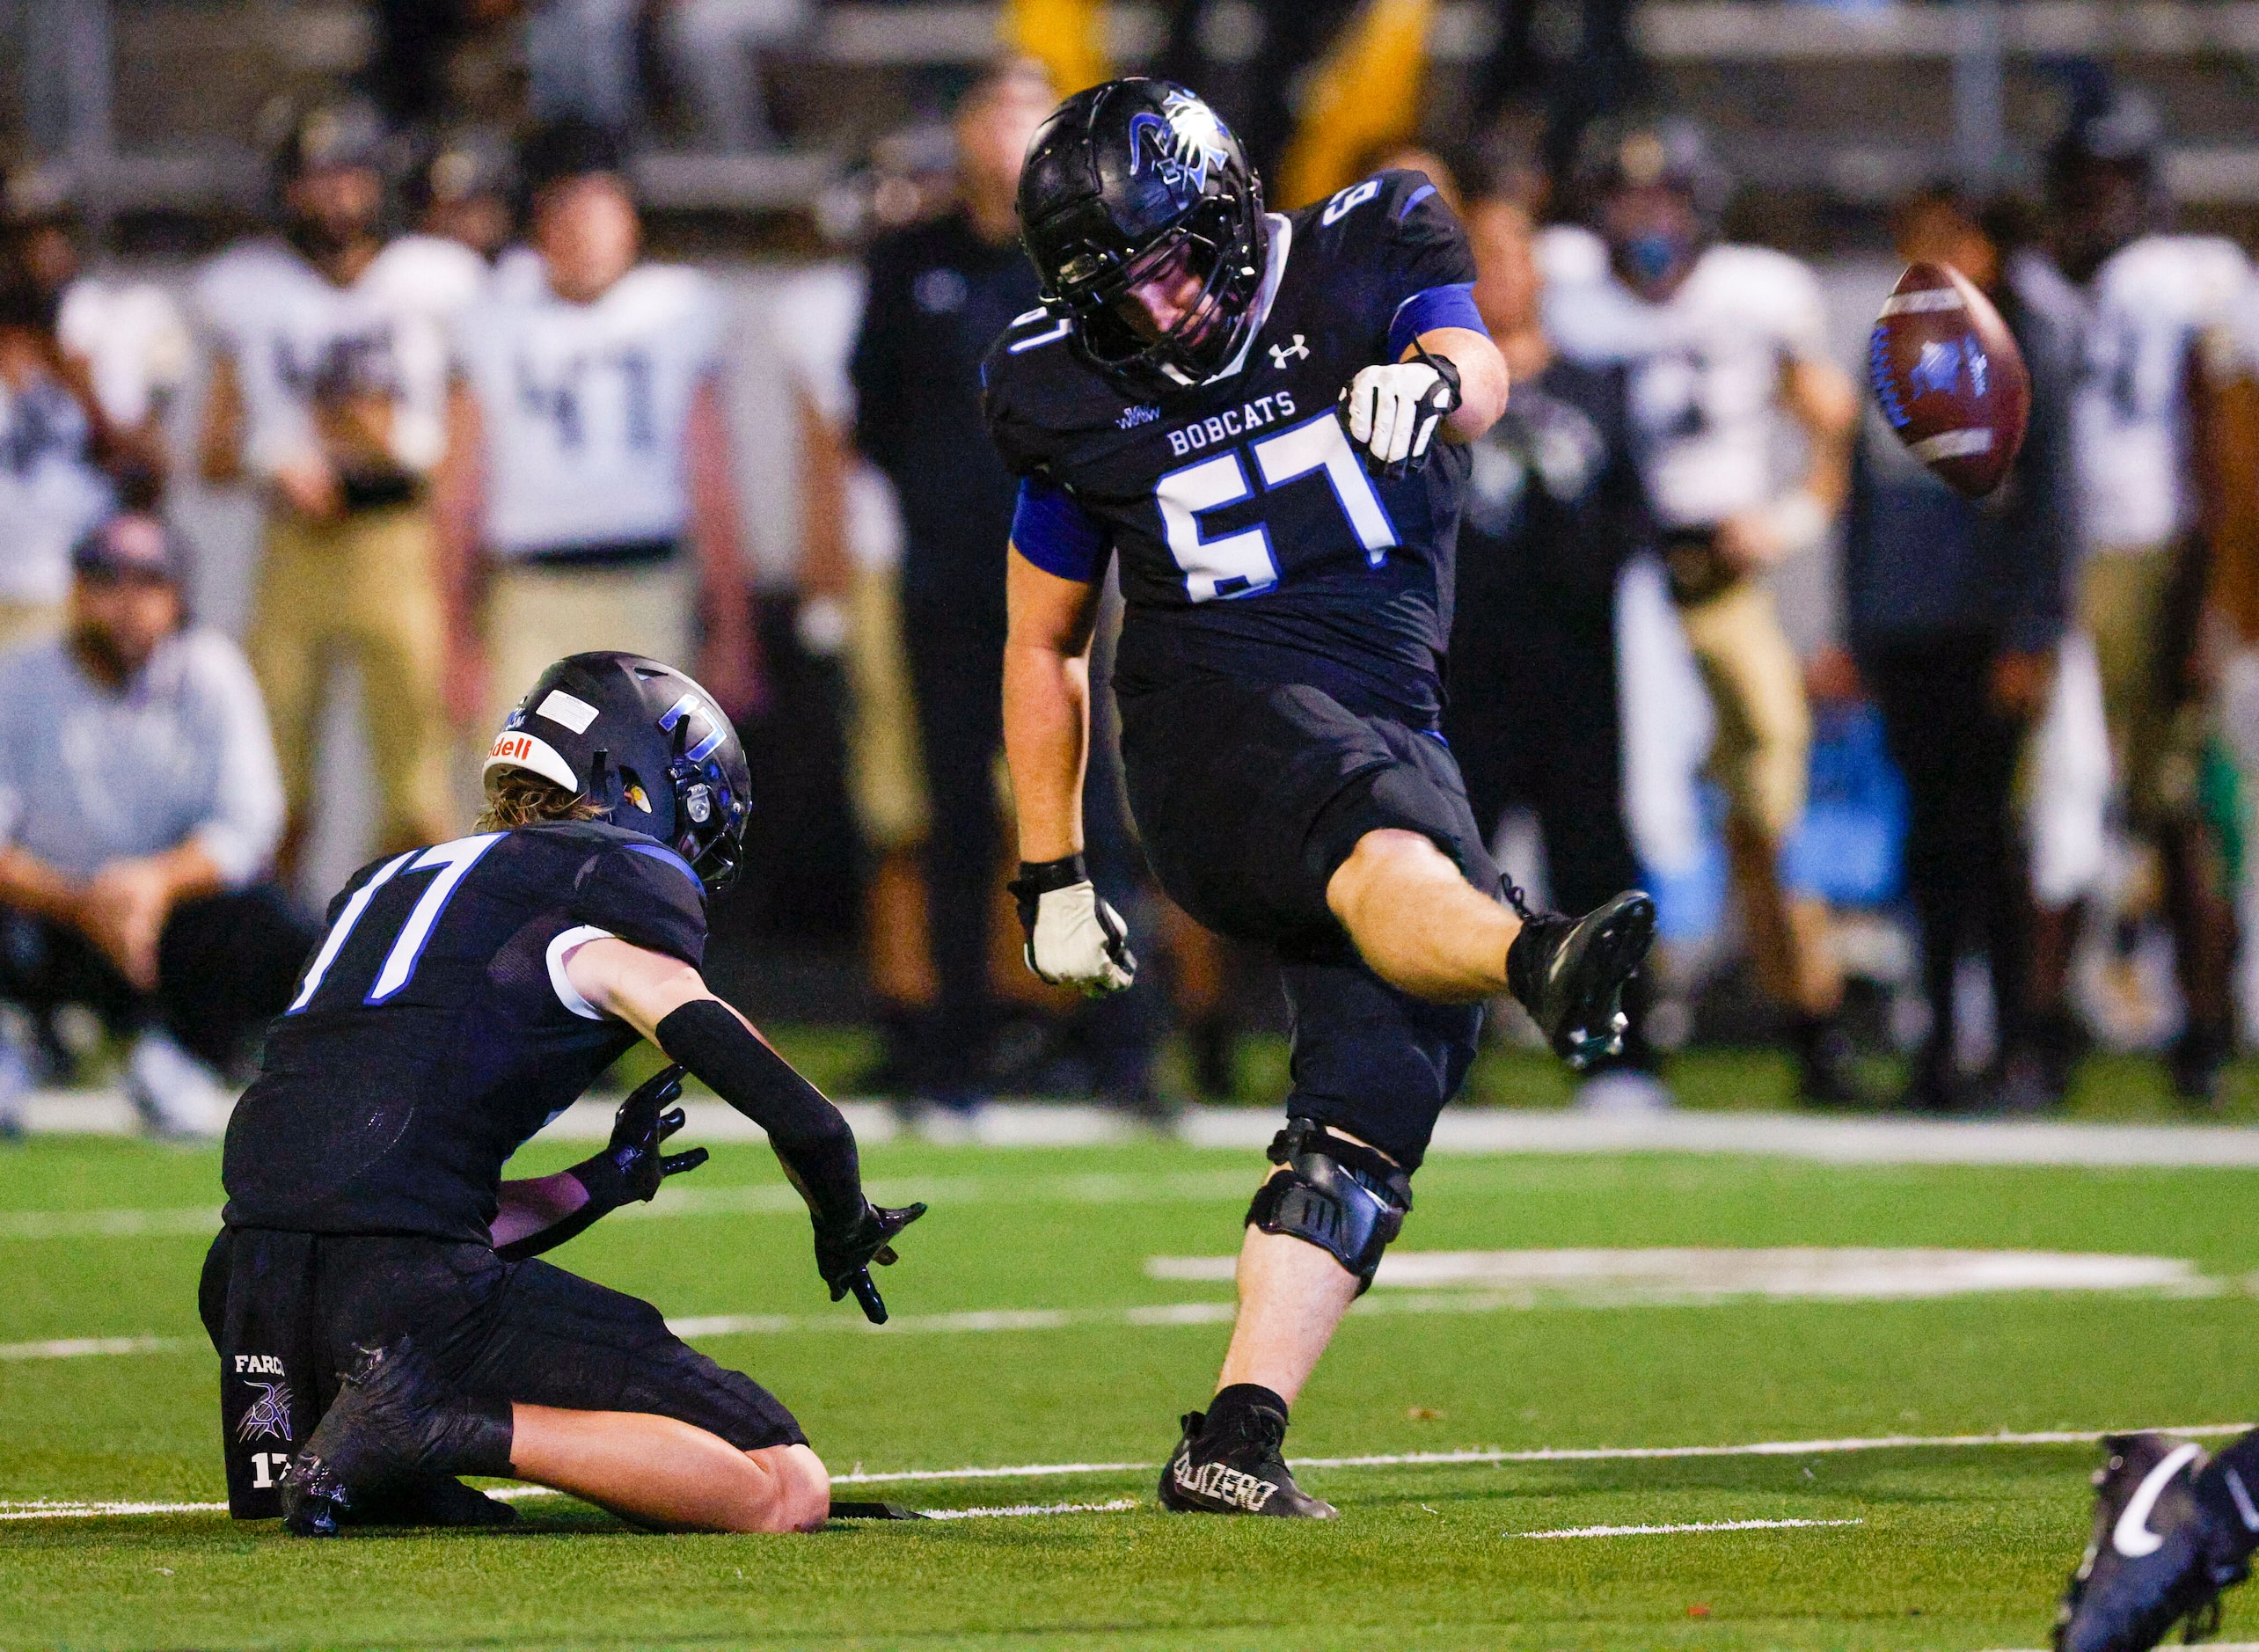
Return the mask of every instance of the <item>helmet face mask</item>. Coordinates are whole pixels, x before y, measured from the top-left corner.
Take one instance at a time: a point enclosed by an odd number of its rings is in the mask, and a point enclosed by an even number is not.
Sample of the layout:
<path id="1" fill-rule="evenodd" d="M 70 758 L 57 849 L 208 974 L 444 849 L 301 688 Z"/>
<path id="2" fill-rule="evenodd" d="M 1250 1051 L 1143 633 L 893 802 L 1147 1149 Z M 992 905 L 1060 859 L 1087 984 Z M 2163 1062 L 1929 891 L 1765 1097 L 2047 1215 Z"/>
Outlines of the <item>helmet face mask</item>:
<path id="1" fill-rule="evenodd" d="M 1170 82 L 1131 79 L 1108 83 L 1066 99 L 1038 131 L 1021 176 L 1019 202 L 1024 240 L 1041 278 L 1046 303 L 1072 322 L 1072 347 L 1099 372 L 1142 392 L 1160 393 L 1199 384 L 1232 360 L 1254 324 L 1268 242 L 1260 185 L 1233 135 L 1199 98 Z M 1202 281 L 1199 294 L 1165 330 L 1141 323 L 1134 289 L 1181 255 Z"/>
<path id="2" fill-rule="evenodd" d="M 609 823 L 655 838 L 682 857 L 710 893 L 727 888 L 740 869 L 750 808 L 750 771 L 734 728 L 712 697 L 690 677 L 658 662 L 624 653 L 603 652 L 568 656 L 546 670 L 512 712 L 489 752 L 485 770 L 523 769 L 592 801 Z"/>

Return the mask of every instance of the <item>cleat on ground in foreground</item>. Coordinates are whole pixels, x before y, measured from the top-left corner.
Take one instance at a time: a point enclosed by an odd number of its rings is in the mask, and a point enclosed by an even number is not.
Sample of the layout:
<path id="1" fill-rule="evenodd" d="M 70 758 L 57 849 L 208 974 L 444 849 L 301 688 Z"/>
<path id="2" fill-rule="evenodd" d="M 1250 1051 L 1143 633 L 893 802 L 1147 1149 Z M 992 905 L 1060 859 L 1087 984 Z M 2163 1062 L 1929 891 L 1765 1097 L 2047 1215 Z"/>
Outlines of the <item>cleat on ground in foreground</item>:
<path id="1" fill-rule="evenodd" d="M 333 1537 L 347 1524 L 370 1523 L 404 1495 L 428 1490 L 432 1479 L 466 1473 L 509 1474 L 510 1411 L 508 1402 L 471 1400 L 454 1391 L 404 1338 L 384 1348 L 363 1350 L 355 1368 L 345 1374 L 337 1398 L 281 1476 L 281 1495 L 286 1528 L 301 1536 Z M 457 1488 L 485 1502 L 484 1495 Z"/>
<path id="2" fill-rule="evenodd" d="M 1204 1414 L 1188 1413 L 1181 1419 L 1182 1436 L 1161 1473 L 1159 1502 L 1171 1511 L 1327 1519 L 1337 1517 L 1334 1507 L 1300 1490 L 1281 1455 L 1286 1422 L 1276 1413 L 1260 1407 L 1248 1414 L 1239 1426 L 1220 1437 L 1203 1437 Z"/>
<path id="3" fill-rule="evenodd" d="M 2194 1493 L 2196 1477 L 2206 1461 L 2202 1448 L 2155 1432 L 2104 1436 L 2107 1464 L 2095 1477 L 2097 1492 L 2093 1537 L 2066 1591 L 2052 1635 L 2055 1652 L 2146 1652 L 2185 1619 L 2191 1641 L 2217 1626 L 2219 1591 L 2244 1576 L 2246 1569 Z"/>

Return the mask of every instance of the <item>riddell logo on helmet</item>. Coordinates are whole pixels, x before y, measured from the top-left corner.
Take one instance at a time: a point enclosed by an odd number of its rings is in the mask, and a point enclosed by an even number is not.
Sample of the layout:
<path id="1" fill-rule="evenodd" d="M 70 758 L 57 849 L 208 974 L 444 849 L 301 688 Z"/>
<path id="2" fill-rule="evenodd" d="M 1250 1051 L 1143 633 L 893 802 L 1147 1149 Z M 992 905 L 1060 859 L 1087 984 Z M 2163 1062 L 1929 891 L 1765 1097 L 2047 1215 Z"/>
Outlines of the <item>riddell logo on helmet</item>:
<path id="1" fill-rule="evenodd" d="M 506 730 L 494 742 L 488 755 L 490 760 L 499 758 L 524 762 L 531 757 L 535 742 L 530 737 L 523 734 Z"/>

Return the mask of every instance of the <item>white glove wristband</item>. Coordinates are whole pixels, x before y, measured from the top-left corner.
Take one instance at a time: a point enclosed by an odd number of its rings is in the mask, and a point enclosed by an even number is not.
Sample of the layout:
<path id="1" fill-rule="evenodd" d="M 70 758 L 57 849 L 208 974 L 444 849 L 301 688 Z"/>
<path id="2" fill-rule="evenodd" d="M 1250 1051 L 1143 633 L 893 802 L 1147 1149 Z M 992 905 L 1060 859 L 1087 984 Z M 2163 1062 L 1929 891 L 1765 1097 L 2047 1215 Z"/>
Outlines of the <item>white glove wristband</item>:
<path id="1" fill-rule="evenodd" d="M 1457 406 L 1457 390 L 1435 366 L 1425 361 L 1416 360 L 1395 364 L 1371 366 L 1359 370 L 1343 393 L 1348 433 L 1352 442 L 1367 451 L 1377 464 L 1399 465 L 1424 457 L 1442 419 Z"/>

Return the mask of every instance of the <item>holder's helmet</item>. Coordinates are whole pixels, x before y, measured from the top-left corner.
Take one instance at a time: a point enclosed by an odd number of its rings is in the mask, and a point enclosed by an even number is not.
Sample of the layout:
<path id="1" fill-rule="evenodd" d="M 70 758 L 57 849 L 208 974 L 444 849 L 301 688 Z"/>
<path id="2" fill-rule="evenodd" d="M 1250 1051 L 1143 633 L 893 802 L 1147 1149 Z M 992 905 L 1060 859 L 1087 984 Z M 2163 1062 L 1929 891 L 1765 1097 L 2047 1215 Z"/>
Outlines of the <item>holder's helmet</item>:
<path id="1" fill-rule="evenodd" d="M 654 660 L 616 651 L 569 655 L 549 667 L 509 715 L 486 757 L 484 773 L 514 768 L 530 771 L 597 804 L 610 824 L 651 836 L 680 854 L 711 893 L 727 888 L 739 869 L 750 803 L 750 770 L 731 722 L 709 694 L 691 677 Z"/>
<path id="2" fill-rule="evenodd" d="M 1232 359 L 1251 328 L 1268 253 L 1261 185 L 1238 140 L 1209 106 L 1187 88 L 1162 80 L 1129 77 L 1103 84 L 1068 98 L 1037 130 L 1020 179 L 1018 206 L 1026 246 L 1041 278 L 1045 303 L 1071 319 L 1073 347 L 1100 371 L 1150 392 L 1201 383 Z M 1200 297 L 1168 333 L 1155 341 L 1132 330 L 1117 309 L 1133 288 L 1182 250 L 1203 281 Z"/>

